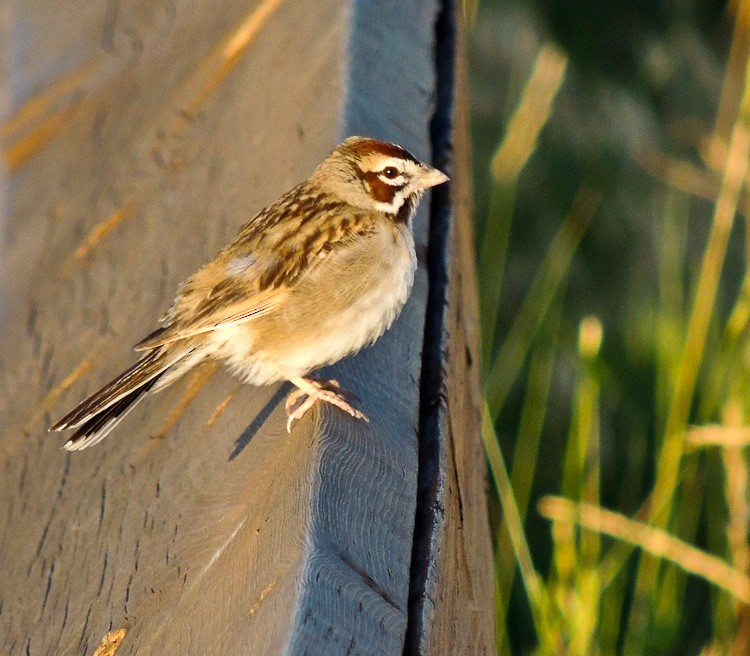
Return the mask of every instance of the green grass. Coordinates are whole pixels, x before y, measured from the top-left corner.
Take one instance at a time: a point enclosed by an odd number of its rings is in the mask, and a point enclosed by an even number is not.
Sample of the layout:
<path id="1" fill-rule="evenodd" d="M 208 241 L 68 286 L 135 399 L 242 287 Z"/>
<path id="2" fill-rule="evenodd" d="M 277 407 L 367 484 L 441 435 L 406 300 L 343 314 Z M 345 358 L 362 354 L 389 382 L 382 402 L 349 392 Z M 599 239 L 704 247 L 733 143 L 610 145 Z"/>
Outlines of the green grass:
<path id="1" fill-rule="evenodd" d="M 541 37 L 532 60 L 510 63 L 511 73 L 496 90 L 506 108 L 493 128 L 482 116 L 475 121 L 476 178 L 488 180 L 487 190 L 479 189 L 478 254 L 485 399 L 483 433 L 500 518 L 493 523 L 498 654 L 746 654 L 750 648 L 750 506 L 748 502 L 747 449 L 750 440 L 750 248 L 742 224 L 750 206 L 745 191 L 750 150 L 750 76 L 747 26 L 738 18 L 731 50 L 724 52 L 724 84 L 712 104 L 691 106 L 690 76 L 676 77 L 658 113 L 660 141 L 640 143 L 641 150 L 588 146 L 586 132 L 571 146 L 570 106 L 590 106 L 576 94 L 602 93 L 566 54 Z M 622 126 L 616 121 L 589 136 L 600 145 Z M 489 158 L 484 145 L 492 132 L 502 135 Z M 636 82 L 628 88 L 641 107 L 649 106 Z M 492 84 L 481 70 L 476 74 L 486 99 Z M 475 29 L 489 44 L 481 7 Z M 648 213 L 648 221 L 625 209 L 632 206 Z M 517 84 L 519 71 L 525 71 L 524 85 Z"/>

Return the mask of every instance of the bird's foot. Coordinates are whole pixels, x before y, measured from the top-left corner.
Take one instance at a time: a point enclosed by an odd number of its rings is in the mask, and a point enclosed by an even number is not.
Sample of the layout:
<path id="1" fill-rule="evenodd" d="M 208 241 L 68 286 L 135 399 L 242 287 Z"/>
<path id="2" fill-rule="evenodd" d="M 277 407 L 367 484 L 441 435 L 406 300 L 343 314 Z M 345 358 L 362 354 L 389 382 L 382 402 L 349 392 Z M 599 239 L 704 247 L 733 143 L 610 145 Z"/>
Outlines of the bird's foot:
<path id="1" fill-rule="evenodd" d="M 298 388 L 289 394 L 285 405 L 287 414 L 287 431 L 290 432 L 294 422 L 302 418 L 313 405 L 319 400 L 335 406 L 357 419 L 361 419 L 369 422 L 368 417 L 350 402 L 358 399 L 353 393 L 343 390 L 337 380 L 319 380 L 307 377 L 297 377 L 290 380 Z"/>

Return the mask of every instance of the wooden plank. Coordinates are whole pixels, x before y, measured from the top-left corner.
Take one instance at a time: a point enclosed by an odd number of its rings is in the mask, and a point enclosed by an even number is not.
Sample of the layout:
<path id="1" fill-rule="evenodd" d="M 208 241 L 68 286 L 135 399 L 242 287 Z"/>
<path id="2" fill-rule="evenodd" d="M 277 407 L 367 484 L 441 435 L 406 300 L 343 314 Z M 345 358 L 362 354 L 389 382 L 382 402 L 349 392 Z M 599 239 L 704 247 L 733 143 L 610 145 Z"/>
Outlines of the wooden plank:
<path id="1" fill-rule="evenodd" d="M 253 389 L 207 368 L 140 405 L 112 438 L 78 455 L 59 451 L 60 439 L 45 434 L 48 421 L 131 362 L 128 347 L 152 328 L 182 280 L 217 250 L 249 215 L 305 176 L 344 134 L 363 133 L 400 142 L 422 158 L 430 157 L 428 122 L 435 96 L 433 33 L 436 2 L 343 3 L 326 0 L 313 4 L 262 0 L 249 4 L 201 1 L 80 3 L 69 0 L 42 11 L 31 2 L 15 11 L 32 38 L 12 42 L 22 60 L 2 130 L 3 154 L 9 174 L 2 260 L 5 272 L 0 357 L 0 432 L 4 446 L 0 462 L 0 651 L 12 654 L 90 654 L 112 630 L 126 629 L 116 654 L 402 653 L 406 627 L 416 491 L 421 351 L 427 288 L 427 217 L 424 205 L 414 228 L 421 265 L 412 297 L 396 326 L 371 349 L 331 369 L 333 374 L 359 395 L 372 424 L 358 424 L 327 409 L 301 422 L 290 437 L 284 431 L 283 388 Z"/>
<path id="2" fill-rule="evenodd" d="M 319 4 L 313 44 L 294 41 L 293 26 L 309 19 L 301 6 L 279 5 L 236 62 L 224 56 L 224 50 L 271 3 L 263 2 L 244 15 L 184 3 L 172 12 L 122 7 L 114 37 L 127 43 L 102 64 L 111 75 L 81 85 L 55 101 L 41 118 L 14 134 L 7 148 L 24 155 L 18 144 L 36 146 L 40 134 L 48 140 L 24 159 L 11 160 L 15 192 L 11 197 L 9 257 L 14 306 L 3 351 L 4 443 L 2 498 L 10 500 L 0 533 L 3 575 L 0 652 L 37 654 L 92 653 L 107 630 L 123 627 L 128 631 L 118 653 L 248 653 L 272 653 L 287 641 L 305 559 L 306 523 L 317 473 L 312 426 L 286 437 L 275 391 L 242 389 L 210 427 L 206 422 L 237 384 L 220 374 L 187 406 L 180 399 L 197 379 L 155 398 L 101 448 L 70 457 L 59 451 L 59 438 L 45 435 L 46 414 L 72 402 L 120 370 L 132 357 L 127 346 L 152 326 L 181 280 L 229 238 L 246 216 L 308 173 L 339 136 L 337 123 L 342 99 L 346 20 L 337 3 Z M 280 79 L 294 80 L 296 111 L 287 112 L 289 98 L 269 85 L 268 70 L 276 70 Z M 266 407 L 275 411 L 252 442 L 247 443 Z M 53 125 L 56 132 L 38 131 L 37 126 Z"/>
<path id="3" fill-rule="evenodd" d="M 300 179 L 346 134 L 362 133 L 399 142 L 427 160 L 432 146 L 428 122 L 435 104 L 435 2 L 340 3 L 329 0 L 309 4 L 262 0 L 246 5 L 203 1 L 83 3 L 67 0 L 48 11 L 20 8 L 15 17 L 30 39 L 12 33 L 13 70 L 0 76 L 3 156 L 8 173 L 4 224 L 0 370 L 0 651 L 12 654 L 88 654 L 116 649 L 118 654 L 401 654 L 409 620 L 410 645 L 424 653 L 478 653 L 468 648 L 487 644 L 488 586 L 476 577 L 490 542 L 482 526 L 484 469 L 473 436 L 476 398 L 458 391 L 476 383 L 476 373 L 458 356 L 448 365 L 448 402 L 436 416 L 446 521 L 420 539 L 439 550 L 422 552 L 423 584 L 409 600 L 409 577 L 417 484 L 420 387 L 427 281 L 428 220 L 425 203 L 414 226 L 420 265 L 413 295 L 398 323 L 374 347 L 332 368 L 331 373 L 359 395 L 372 423 L 358 423 L 325 408 L 285 434 L 283 400 L 288 388 L 250 388 L 209 367 L 143 403 L 105 443 L 76 455 L 60 451 L 61 439 L 45 433 L 49 420 L 133 361 L 128 347 L 152 328 L 182 280 L 224 244 L 247 217 Z M 466 208 L 457 215 L 457 249 L 452 251 L 449 324 L 452 354 L 475 353 L 471 275 L 458 276 L 457 258 L 472 259 Z M 485 540 L 474 554 L 467 538 Z M 462 186 L 453 201 L 463 203 L 468 189 Z M 419 600 L 440 601 L 429 611 Z M 477 610 L 463 612 L 466 598 Z"/>
<path id="4" fill-rule="evenodd" d="M 410 301 L 394 329 L 357 360 L 361 367 L 351 373 L 367 390 L 376 435 L 339 435 L 335 449 L 353 449 L 337 462 L 330 458 L 331 471 L 320 480 L 325 487 L 320 496 L 324 521 L 311 527 L 312 552 L 308 582 L 301 599 L 291 652 L 307 654 L 322 632 L 330 643 L 323 653 L 402 654 L 407 618 L 410 560 L 416 498 L 417 449 L 421 347 L 427 290 L 425 259 L 427 244 L 427 203 L 423 203 L 413 227 L 420 265 Z M 428 123 L 434 101 L 435 71 L 433 44 L 437 5 L 431 2 L 412 2 L 404 14 L 403 2 L 364 3 L 353 3 L 352 32 L 349 40 L 350 72 L 344 118 L 348 133 L 364 133 L 409 145 L 416 156 L 428 162 L 430 154 Z M 342 512 L 341 496 L 357 496 L 347 512 Z M 341 463 L 361 459 L 358 471 Z M 344 605 L 335 596 L 346 595 Z"/>
<path id="5" fill-rule="evenodd" d="M 493 562 L 487 511 L 487 476 L 484 450 L 480 440 L 482 395 L 479 380 L 479 329 L 473 232 L 467 90 L 463 35 L 452 3 L 448 3 L 438 21 L 438 111 L 431 126 L 436 165 L 451 170 L 452 186 L 433 193 L 429 267 L 431 285 L 421 379 L 422 401 L 418 503 L 410 597 L 410 614 L 406 648 L 407 654 L 495 654 Z"/>

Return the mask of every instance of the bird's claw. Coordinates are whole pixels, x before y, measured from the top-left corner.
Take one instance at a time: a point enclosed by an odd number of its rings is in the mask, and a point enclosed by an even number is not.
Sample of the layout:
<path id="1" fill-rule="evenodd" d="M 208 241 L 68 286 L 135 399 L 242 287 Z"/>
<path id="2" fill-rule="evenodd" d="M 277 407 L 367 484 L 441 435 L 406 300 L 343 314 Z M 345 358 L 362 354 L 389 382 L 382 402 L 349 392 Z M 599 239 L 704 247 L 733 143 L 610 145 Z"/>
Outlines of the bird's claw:
<path id="1" fill-rule="evenodd" d="M 356 395 L 341 388 L 337 380 L 318 380 L 306 377 L 304 380 L 309 386 L 306 390 L 299 387 L 290 393 L 286 401 L 287 422 L 286 427 L 290 434 L 294 422 L 302 418 L 313 405 L 319 400 L 330 404 L 340 409 L 356 419 L 360 419 L 369 422 L 369 418 L 351 403 L 358 399 Z"/>

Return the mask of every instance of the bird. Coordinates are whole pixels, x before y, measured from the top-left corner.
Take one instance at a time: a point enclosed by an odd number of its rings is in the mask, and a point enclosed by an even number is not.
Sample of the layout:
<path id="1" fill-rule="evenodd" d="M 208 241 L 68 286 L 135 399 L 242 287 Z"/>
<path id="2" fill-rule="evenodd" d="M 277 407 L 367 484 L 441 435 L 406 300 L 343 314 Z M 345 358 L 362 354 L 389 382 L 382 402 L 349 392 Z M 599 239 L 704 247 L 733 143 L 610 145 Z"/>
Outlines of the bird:
<path id="1" fill-rule="evenodd" d="M 287 432 L 318 402 L 328 403 L 358 420 L 370 420 L 355 404 L 357 398 L 335 381 L 310 376 L 315 370 L 334 363 L 376 341 L 393 323 L 408 299 L 418 263 L 410 225 L 424 191 L 449 180 L 443 172 L 424 163 L 398 144 L 354 135 L 341 142 L 317 167 L 309 177 L 243 223 L 234 240 L 180 286 L 173 304 L 160 321 L 161 326 L 134 346 L 142 355 L 138 361 L 51 426 L 50 431 L 76 430 L 62 447 L 74 452 L 101 442 L 145 395 L 165 388 L 201 362 L 213 360 L 224 364 L 245 382 L 261 386 L 289 380 L 295 387 L 286 400 Z"/>

